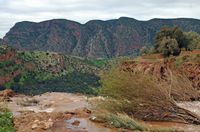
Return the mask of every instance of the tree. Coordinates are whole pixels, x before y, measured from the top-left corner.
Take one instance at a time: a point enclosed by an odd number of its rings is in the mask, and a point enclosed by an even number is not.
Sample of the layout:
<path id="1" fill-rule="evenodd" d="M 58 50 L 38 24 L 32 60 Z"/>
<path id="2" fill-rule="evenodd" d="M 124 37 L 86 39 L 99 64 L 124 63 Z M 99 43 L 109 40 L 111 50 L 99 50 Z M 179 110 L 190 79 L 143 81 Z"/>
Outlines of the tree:
<path id="1" fill-rule="evenodd" d="M 188 42 L 187 46 L 187 50 L 189 50 L 200 49 L 200 35 L 198 33 L 190 31 L 191 32 L 187 32 L 183 34 L 186 36 L 187 44 Z"/>
<path id="2" fill-rule="evenodd" d="M 180 54 L 181 50 L 181 48 L 186 48 L 187 46 L 187 44 L 185 40 L 186 40 L 185 36 L 183 32 L 180 28 L 176 27 L 171 27 L 173 28 L 162 28 L 161 31 L 160 31 L 156 34 L 155 41 L 155 45 L 154 47 L 157 52 L 161 53 L 166 57 L 170 55 L 172 55 L 176 56 Z"/>
<path id="3" fill-rule="evenodd" d="M 176 56 L 179 55 L 181 50 L 180 49 L 177 41 L 175 40 L 177 39 L 173 39 L 168 37 L 164 37 L 162 41 L 161 41 L 159 46 L 157 50 L 165 56 L 163 57 L 169 57 L 167 56 L 172 55 Z"/>

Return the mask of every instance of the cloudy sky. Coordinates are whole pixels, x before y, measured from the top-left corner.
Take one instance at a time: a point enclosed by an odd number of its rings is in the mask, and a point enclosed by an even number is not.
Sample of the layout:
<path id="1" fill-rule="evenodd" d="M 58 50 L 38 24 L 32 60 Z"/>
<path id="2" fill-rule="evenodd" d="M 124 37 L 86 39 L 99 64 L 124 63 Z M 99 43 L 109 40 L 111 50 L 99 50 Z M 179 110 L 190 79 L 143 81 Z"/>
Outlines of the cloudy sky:
<path id="1" fill-rule="evenodd" d="M 192 18 L 196 18 L 200 19 L 200 0 L 0 0 L 0 38 L 2 38 L 16 22 L 23 21 L 33 21 L 37 22 L 50 19 L 61 18 L 68 19 L 80 22 L 80 23 L 84 23 L 90 20 L 95 19 L 100 19 L 104 20 L 116 18 L 123 16 L 131 17 L 136 19 L 143 20 L 148 20 L 154 18 L 176 18 L 181 17 Z"/>

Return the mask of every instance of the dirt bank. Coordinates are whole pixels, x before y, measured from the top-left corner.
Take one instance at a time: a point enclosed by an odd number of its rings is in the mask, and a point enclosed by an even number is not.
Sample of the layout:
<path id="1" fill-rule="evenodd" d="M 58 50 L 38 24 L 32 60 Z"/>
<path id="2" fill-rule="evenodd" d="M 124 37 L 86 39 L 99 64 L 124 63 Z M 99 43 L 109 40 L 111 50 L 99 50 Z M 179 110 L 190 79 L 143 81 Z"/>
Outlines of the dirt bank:
<path id="1" fill-rule="evenodd" d="M 171 93 L 173 97 L 176 101 L 183 101 L 198 100 L 200 96 L 199 92 L 198 91 L 200 83 L 200 65 L 196 63 L 192 63 L 188 62 L 186 63 L 182 63 L 180 67 L 178 69 L 176 66 L 176 59 L 163 60 L 155 61 L 157 62 L 152 62 L 144 59 L 140 61 L 134 61 L 136 60 L 122 62 L 120 69 L 123 71 L 133 73 L 140 73 L 153 75 L 158 81 L 159 82 L 164 81 L 162 82 L 166 82 L 167 85 L 172 87 L 172 93 Z"/>
<path id="2" fill-rule="evenodd" d="M 193 85 L 193 87 L 198 88 L 196 89 L 200 90 L 200 64 L 196 63 L 186 62 L 188 63 L 184 63 L 181 67 L 182 71 L 185 72 L 185 73 L 189 80 L 191 80 L 191 81 Z"/>
<path id="3" fill-rule="evenodd" d="M 11 97 L 11 101 L 7 103 L 9 108 L 12 111 L 15 117 L 14 120 L 15 127 L 17 130 L 17 132 L 95 132 L 114 132 L 118 130 L 108 128 L 102 124 L 91 122 L 89 119 L 91 114 L 90 107 L 87 97 L 80 95 L 71 94 L 65 93 L 47 93 L 42 95 L 38 95 L 33 97 L 22 95 L 18 95 Z M 183 124 L 163 122 L 146 122 L 147 125 L 152 128 L 169 127 L 173 127 L 179 130 L 184 130 L 187 132 L 199 132 L 200 128 L 199 126 Z M 181 102 L 178 104 L 182 107 L 192 111 L 192 109 L 199 111 L 198 107 L 199 102 L 193 103 L 189 102 Z M 88 100 L 91 100 L 98 98 L 93 98 Z M 187 108 L 190 107 L 190 109 Z M 199 114 L 199 112 L 196 113 Z"/>
<path id="4" fill-rule="evenodd" d="M 3 91 L 0 91 L 0 102 L 6 101 L 10 101 L 10 98 L 15 96 L 15 94 L 12 90 L 8 89 L 7 89 Z"/>

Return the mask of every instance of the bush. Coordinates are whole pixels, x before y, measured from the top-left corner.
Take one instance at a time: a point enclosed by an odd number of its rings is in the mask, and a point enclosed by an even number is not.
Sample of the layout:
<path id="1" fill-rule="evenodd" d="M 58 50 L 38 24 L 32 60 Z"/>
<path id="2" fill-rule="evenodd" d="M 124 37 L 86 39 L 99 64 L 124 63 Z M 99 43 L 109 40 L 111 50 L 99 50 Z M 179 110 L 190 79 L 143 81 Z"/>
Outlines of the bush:
<path id="1" fill-rule="evenodd" d="M 139 73 L 130 73 L 121 71 L 118 69 L 114 69 L 109 72 L 105 74 L 103 74 L 101 79 L 102 87 L 99 94 L 108 98 L 100 105 L 104 107 L 109 111 L 116 113 L 125 113 L 133 117 L 144 120 L 151 120 L 168 121 L 172 121 L 178 119 L 183 119 L 182 122 L 187 122 L 194 123 L 190 121 L 195 119 L 188 114 L 188 112 L 184 110 L 177 106 L 172 97 L 172 91 L 175 93 L 181 93 L 183 97 L 185 96 L 182 92 L 181 86 L 176 89 L 176 87 L 171 87 L 179 84 L 173 82 L 174 84 L 170 86 L 169 84 L 162 82 L 158 82 L 154 77 L 150 75 L 146 75 Z M 179 80 L 178 83 L 182 83 Z M 190 94 L 189 92 L 185 94 Z"/>
<path id="2" fill-rule="evenodd" d="M 0 112 L 0 132 L 15 132 L 15 130 L 13 126 L 13 118 L 12 113 L 8 111 L 8 109 L 2 106 L 1 105 Z"/>
<path id="3" fill-rule="evenodd" d="M 188 50 L 200 49 L 200 35 L 198 33 L 190 31 L 191 32 L 186 32 L 185 35 L 188 43 L 187 47 L 187 51 Z"/>
<path id="4" fill-rule="evenodd" d="M 106 116 L 106 119 L 107 123 L 117 128 L 122 128 L 126 129 L 137 130 L 142 131 L 147 130 L 147 127 L 143 125 L 140 124 L 128 116 L 129 115 L 123 114 L 110 114 Z"/>
<path id="5" fill-rule="evenodd" d="M 117 69 L 115 69 L 108 73 L 109 74 L 104 74 L 101 81 L 102 85 L 102 89 L 100 90 L 100 94 L 104 96 L 107 96 L 113 98 L 117 102 L 119 103 L 113 103 L 113 105 L 118 105 L 114 107 L 113 106 L 113 110 L 121 110 L 118 112 L 124 112 L 130 115 L 132 114 L 136 115 L 136 113 L 140 111 L 141 114 L 137 115 L 142 117 L 144 117 L 149 114 L 149 110 L 150 110 L 152 106 L 152 103 L 160 104 L 162 106 L 156 106 L 159 107 L 163 107 L 162 105 L 163 103 L 167 107 L 171 105 L 169 97 L 167 90 L 160 86 L 155 83 L 154 82 L 153 77 L 151 77 L 147 75 L 145 76 L 141 74 L 132 74 L 120 71 Z M 151 110 L 156 110 L 155 107 Z M 148 97 L 147 95 L 148 92 Z M 117 107 L 119 108 L 114 108 Z"/>
<path id="6" fill-rule="evenodd" d="M 160 44 L 157 50 L 161 53 L 162 53 L 164 57 L 169 57 L 169 55 L 177 56 L 179 55 L 181 50 L 180 49 L 176 40 L 177 39 L 166 38 L 164 37 L 160 43 Z"/>
<path id="7" fill-rule="evenodd" d="M 109 101 L 107 101 L 103 103 L 100 101 L 103 101 L 105 98 L 100 97 L 98 98 L 93 99 L 91 103 L 95 103 L 91 105 L 93 106 L 97 105 L 94 110 L 93 112 L 93 116 L 91 116 L 91 120 L 100 123 L 105 123 L 110 127 L 120 128 L 119 129 L 119 131 L 127 131 L 122 129 L 126 129 L 135 131 L 156 132 L 177 132 L 175 128 L 167 127 L 165 128 L 161 127 L 154 129 L 156 128 L 152 128 L 142 122 L 136 120 L 129 116 L 125 113 L 116 113 L 112 111 L 110 111 L 110 112 L 105 109 L 105 105 L 108 108 L 112 107 L 114 103 L 112 101 L 112 104 L 108 104 Z M 117 103 L 116 101 L 115 103 Z M 100 104 L 102 105 L 99 105 Z"/>

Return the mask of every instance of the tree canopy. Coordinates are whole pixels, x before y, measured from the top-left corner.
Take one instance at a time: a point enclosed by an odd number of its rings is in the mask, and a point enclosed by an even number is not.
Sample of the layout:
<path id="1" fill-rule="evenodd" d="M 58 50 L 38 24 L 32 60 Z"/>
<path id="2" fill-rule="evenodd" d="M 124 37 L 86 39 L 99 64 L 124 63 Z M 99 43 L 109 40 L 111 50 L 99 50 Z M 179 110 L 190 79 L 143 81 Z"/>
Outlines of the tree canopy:
<path id="1" fill-rule="evenodd" d="M 186 43 L 184 33 L 180 28 L 176 27 L 171 27 L 173 28 L 163 28 L 156 34 L 155 41 L 155 49 L 156 51 L 161 53 L 165 56 L 174 55 L 179 55 L 181 50 L 181 48 L 185 48 L 186 47 Z"/>
<path id="2" fill-rule="evenodd" d="M 189 50 L 200 49 L 200 35 L 198 33 L 190 31 L 191 32 L 185 32 L 184 35 L 186 36 L 187 44 L 187 49 Z"/>
<path id="3" fill-rule="evenodd" d="M 180 28 L 176 27 L 164 27 L 166 28 L 162 28 L 156 35 L 155 39 L 155 43 L 154 47 L 156 52 L 161 53 L 166 57 L 171 55 L 176 56 L 180 54 L 181 50 L 181 49 L 185 48 L 183 49 L 189 50 L 200 49 L 200 36 L 198 33 L 194 32 L 183 32 Z"/>

